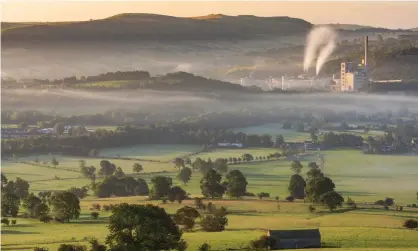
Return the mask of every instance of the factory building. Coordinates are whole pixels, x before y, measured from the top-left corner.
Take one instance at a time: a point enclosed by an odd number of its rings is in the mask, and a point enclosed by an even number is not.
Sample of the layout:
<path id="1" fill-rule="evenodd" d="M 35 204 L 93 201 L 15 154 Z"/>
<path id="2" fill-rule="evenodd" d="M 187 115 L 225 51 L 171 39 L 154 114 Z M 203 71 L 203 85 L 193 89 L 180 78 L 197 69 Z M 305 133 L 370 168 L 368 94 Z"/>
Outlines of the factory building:
<path id="1" fill-rule="evenodd" d="M 339 86 L 340 91 L 346 92 L 351 91 L 357 91 L 361 89 L 361 88 L 368 83 L 368 71 L 367 67 L 368 47 L 368 38 L 366 35 L 365 40 L 365 49 L 364 58 L 361 65 L 356 66 L 351 62 L 345 62 L 341 63 L 340 80 Z"/>

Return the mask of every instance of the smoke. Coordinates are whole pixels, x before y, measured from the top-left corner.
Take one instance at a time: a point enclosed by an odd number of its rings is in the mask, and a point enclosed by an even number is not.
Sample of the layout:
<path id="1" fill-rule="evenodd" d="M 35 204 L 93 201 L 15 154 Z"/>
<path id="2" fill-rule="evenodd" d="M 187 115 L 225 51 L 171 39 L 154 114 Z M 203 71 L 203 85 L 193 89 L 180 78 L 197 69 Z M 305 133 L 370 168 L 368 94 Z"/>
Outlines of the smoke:
<path id="1" fill-rule="evenodd" d="M 318 51 L 319 53 L 316 64 L 316 74 L 318 75 L 323 65 L 334 50 L 336 46 L 337 35 L 334 30 L 326 26 L 316 27 L 316 28 L 312 29 L 307 38 L 307 43 L 305 51 L 304 62 L 303 67 L 304 65 L 304 72 L 308 71 L 314 60 Z"/>

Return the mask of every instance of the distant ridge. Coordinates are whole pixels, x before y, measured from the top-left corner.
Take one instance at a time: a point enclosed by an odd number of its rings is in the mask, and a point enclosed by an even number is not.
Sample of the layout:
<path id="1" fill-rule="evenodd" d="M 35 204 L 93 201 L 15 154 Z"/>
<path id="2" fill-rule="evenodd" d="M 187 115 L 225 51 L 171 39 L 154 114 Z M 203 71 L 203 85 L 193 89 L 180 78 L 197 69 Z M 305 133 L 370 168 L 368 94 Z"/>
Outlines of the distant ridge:
<path id="1" fill-rule="evenodd" d="M 103 19 L 79 22 L 45 23 L 31 23 L 27 24 L 11 23 L 2 23 L 2 41 L 5 42 L 39 41 L 43 42 L 52 41 L 83 41 L 124 40 L 177 40 L 244 39 L 252 39 L 260 37 L 273 36 L 282 36 L 307 33 L 313 24 L 301 19 L 288 17 L 260 17 L 248 15 L 234 16 L 228 16 L 220 14 L 214 14 L 198 17 L 177 17 L 153 14 L 124 13 Z"/>

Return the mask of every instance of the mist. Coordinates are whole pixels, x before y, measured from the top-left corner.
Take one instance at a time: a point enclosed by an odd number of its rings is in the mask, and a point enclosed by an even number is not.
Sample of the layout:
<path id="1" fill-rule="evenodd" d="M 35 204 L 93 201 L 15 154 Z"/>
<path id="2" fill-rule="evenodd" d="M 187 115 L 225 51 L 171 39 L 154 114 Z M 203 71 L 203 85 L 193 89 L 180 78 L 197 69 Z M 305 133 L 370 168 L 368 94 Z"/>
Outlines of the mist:
<path id="1" fill-rule="evenodd" d="M 314 60 L 317 56 L 316 69 L 316 74 L 318 75 L 323 65 L 332 53 L 336 47 L 337 35 L 334 30 L 328 27 L 324 26 L 313 28 L 307 37 L 303 67 L 305 72 L 308 71 Z M 318 58 L 317 55 L 318 50 L 319 51 Z"/>

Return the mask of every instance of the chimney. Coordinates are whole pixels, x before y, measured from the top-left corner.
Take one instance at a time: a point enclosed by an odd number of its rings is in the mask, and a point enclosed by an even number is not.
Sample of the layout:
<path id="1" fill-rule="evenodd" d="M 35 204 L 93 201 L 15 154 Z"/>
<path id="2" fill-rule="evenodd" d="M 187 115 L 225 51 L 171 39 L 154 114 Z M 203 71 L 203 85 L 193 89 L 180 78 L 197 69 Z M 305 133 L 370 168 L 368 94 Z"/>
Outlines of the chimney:
<path id="1" fill-rule="evenodd" d="M 364 65 L 367 70 L 368 58 L 368 36 L 365 36 L 364 45 L 365 49 L 364 54 Z"/>

